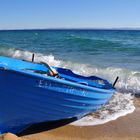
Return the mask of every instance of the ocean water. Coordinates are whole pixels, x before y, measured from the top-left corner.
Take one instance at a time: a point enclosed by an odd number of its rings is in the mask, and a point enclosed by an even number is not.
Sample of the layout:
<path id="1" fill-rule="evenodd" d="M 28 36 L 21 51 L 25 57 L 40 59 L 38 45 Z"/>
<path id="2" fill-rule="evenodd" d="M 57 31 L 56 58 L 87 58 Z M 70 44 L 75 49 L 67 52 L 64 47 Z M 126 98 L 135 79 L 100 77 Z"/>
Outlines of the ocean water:
<path id="1" fill-rule="evenodd" d="M 89 115 L 78 121 L 72 124 L 75 125 L 95 125 L 100 124 L 116 119 L 121 116 L 125 115 L 134 111 L 135 108 L 133 102 L 133 94 L 140 94 L 140 31 L 126 30 L 16 30 L 10 31 L 0 31 L 0 55 L 29 60 L 31 60 L 32 53 L 35 53 L 35 61 L 43 61 L 47 62 L 51 65 L 54 65 L 72 69 L 76 73 L 84 75 L 95 75 L 107 79 L 112 83 L 118 75 L 120 79 L 116 85 L 117 91 L 113 97 L 108 104 L 98 111 L 98 115 L 93 114 Z"/>

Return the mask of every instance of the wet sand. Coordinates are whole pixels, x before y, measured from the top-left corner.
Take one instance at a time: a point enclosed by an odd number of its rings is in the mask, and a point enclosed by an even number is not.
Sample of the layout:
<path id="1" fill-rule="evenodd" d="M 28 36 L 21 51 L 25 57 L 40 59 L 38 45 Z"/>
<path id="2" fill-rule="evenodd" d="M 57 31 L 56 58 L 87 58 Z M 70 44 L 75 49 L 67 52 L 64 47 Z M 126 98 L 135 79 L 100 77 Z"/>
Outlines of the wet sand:
<path id="1" fill-rule="evenodd" d="M 115 140 L 140 140 L 140 99 L 135 100 L 135 104 L 136 108 L 134 112 L 118 119 L 114 121 L 109 122 L 105 124 L 96 126 L 92 126 L 80 127 L 76 126 L 68 125 L 51 130 L 33 134 L 23 136 L 19 138 L 18 137 L 11 139 L 11 136 L 10 138 L 4 140 L 21 140 L 20 138 L 22 138 L 24 140 L 72 140 Z"/>

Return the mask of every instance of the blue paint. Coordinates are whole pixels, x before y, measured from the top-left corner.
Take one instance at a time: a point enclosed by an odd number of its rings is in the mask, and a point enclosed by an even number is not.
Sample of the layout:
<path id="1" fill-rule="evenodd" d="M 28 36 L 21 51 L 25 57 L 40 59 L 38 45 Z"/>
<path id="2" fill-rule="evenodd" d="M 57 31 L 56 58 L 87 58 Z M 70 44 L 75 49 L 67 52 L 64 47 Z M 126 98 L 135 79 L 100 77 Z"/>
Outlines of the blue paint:
<path id="1" fill-rule="evenodd" d="M 80 118 L 88 113 L 93 112 L 100 108 L 104 104 L 106 103 L 115 91 L 111 84 L 106 80 L 99 78 L 95 76 L 86 77 L 79 75 L 75 74 L 71 71 L 67 69 L 55 67 L 54 68 L 58 71 L 60 78 L 53 77 L 44 75 L 30 70 L 30 69 L 43 71 L 47 72 L 48 70 L 45 65 L 42 64 L 29 62 L 1 56 L 0 59 L 0 132 L 3 133 L 8 132 L 17 133 L 24 129 L 30 125 L 37 123 L 65 119 L 75 117 Z M 105 83 L 103 85 L 97 82 L 101 80 Z M 82 83 L 77 83 L 82 81 L 87 83 L 87 85 L 83 85 Z"/>

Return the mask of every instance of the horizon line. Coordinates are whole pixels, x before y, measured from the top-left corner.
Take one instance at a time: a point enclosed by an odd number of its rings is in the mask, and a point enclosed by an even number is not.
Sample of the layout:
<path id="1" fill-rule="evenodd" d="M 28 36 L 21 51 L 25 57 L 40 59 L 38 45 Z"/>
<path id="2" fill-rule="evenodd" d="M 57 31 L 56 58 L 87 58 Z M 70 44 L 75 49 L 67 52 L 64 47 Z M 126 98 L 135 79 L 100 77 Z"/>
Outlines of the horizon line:
<path id="1" fill-rule="evenodd" d="M 105 27 L 92 27 L 94 28 L 90 27 L 74 27 L 70 28 L 64 27 L 60 28 L 62 27 L 58 28 L 60 27 L 56 28 L 58 27 L 54 28 L 17 28 L 13 29 L 15 28 L 11 29 L 10 28 L 8 29 L 9 28 L 5 29 L 0 29 L 0 31 L 5 31 L 20 30 L 140 30 L 140 27 L 136 28 L 138 27 L 135 28 L 131 27 L 107 27 L 109 28 Z"/>

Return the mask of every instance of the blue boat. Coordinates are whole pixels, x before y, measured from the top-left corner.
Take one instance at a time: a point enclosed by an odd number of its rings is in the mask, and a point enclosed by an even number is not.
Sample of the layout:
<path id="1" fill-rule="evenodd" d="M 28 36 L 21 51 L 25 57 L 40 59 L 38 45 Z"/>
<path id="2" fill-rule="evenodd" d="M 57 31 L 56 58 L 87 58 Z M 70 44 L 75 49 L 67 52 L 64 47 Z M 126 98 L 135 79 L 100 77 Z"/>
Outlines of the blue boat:
<path id="1" fill-rule="evenodd" d="M 1 56 L 0 57 L 0 133 L 11 132 L 16 134 L 20 132 L 26 128 L 34 124 L 51 121 L 73 118 L 73 117 L 80 118 L 87 114 L 95 111 L 103 105 L 108 102 L 111 97 L 115 91 L 115 88 L 107 80 L 94 76 L 87 77 L 76 74 L 71 71 L 71 70 L 63 68 L 51 66 L 43 62 L 39 63 L 32 62 Z"/>

